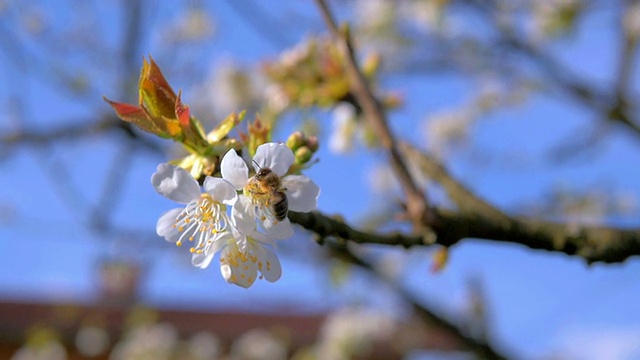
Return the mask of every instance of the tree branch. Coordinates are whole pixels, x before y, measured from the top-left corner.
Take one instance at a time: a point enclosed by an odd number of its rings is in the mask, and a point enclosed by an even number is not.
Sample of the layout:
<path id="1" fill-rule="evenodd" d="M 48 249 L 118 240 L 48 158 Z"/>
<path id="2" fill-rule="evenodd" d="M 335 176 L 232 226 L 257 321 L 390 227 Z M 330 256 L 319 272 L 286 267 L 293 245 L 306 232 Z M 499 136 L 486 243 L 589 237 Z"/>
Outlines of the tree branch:
<path id="1" fill-rule="evenodd" d="M 381 234 L 361 231 L 353 228 L 340 219 L 329 217 L 319 212 L 301 213 L 289 212 L 290 220 L 317 234 L 321 238 L 333 237 L 357 243 L 400 246 L 407 248 L 414 246 L 438 244 L 449 247 L 464 239 L 470 238 L 522 245 L 532 249 L 545 250 L 581 257 L 589 263 L 599 262 L 610 263 L 619 263 L 632 256 L 640 255 L 640 229 L 623 229 L 601 226 L 591 226 L 540 221 L 529 219 L 517 219 L 509 218 L 508 222 L 497 221 L 475 214 L 465 214 L 432 208 L 435 219 L 432 224 L 433 236 L 419 236 L 399 233 Z"/>
<path id="2" fill-rule="evenodd" d="M 475 215 L 460 214 L 446 211 L 438 211 L 433 229 L 437 236 L 437 243 L 447 246 L 452 245 L 465 238 L 475 238 L 523 245 L 533 249 L 547 250 L 582 257 L 590 264 L 596 262 L 613 263 L 622 262 L 632 256 L 640 255 L 640 229 L 624 229 L 601 226 L 592 226 L 525 219 L 511 219 L 508 224 L 497 223 Z"/>
<path id="3" fill-rule="evenodd" d="M 339 30 L 328 6 L 324 0 L 315 0 L 327 25 L 336 41 L 341 47 L 344 53 L 346 70 L 350 80 L 351 91 L 364 113 L 367 120 L 383 146 L 388 152 L 390 156 L 390 164 L 404 191 L 407 203 L 407 212 L 416 229 L 423 228 L 424 222 L 429 223 L 432 218 L 429 211 L 425 194 L 418 186 L 412 177 L 404 160 L 398 149 L 395 138 L 388 125 L 383 109 L 373 94 L 364 76 L 358 67 L 349 37 Z"/>
<path id="4" fill-rule="evenodd" d="M 134 130 L 129 123 L 122 121 L 113 115 L 108 115 L 94 121 L 87 120 L 67 125 L 61 125 L 46 131 L 32 130 L 20 130 L 0 137 L 0 146 L 5 152 L 8 148 L 20 145 L 44 145 L 55 142 L 86 138 L 91 135 L 101 134 L 114 131 L 124 133 L 128 138 L 136 140 L 136 144 L 141 145 L 142 147 L 157 153 L 161 151 L 161 147 L 154 142 L 147 139 Z"/>
<path id="5" fill-rule="evenodd" d="M 329 237 L 334 237 L 359 243 L 364 243 L 384 245 L 398 245 L 407 248 L 418 245 L 427 245 L 435 243 L 427 237 L 416 235 L 410 235 L 397 232 L 386 234 L 379 234 L 357 230 L 351 227 L 338 217 L 329 217 L 317 211 L 306 213 L 289 211 L 288 216 L 292 222 L 298 224 L 315 233 L 322 239 Z"/>

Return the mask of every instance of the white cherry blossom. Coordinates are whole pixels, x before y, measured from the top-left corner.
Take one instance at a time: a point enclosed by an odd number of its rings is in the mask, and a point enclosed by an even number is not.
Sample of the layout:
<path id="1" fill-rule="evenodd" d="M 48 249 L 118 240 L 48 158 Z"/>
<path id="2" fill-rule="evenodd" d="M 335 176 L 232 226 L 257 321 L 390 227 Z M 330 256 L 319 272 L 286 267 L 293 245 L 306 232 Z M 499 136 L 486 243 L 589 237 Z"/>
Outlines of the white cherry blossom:
<path id="1" fill-rule="evenodd" d="M 234 219 L 249 216 L 261 223 L 268 236 L 277 239 L 283 239 L 293 236 L 293 231 L 289 219 L 285 217 L 281 222 L 277 220 L 273 210 L 274 199 L 268 196 L 254 196 L 246 189 L 250 181 L 249 170 L 246 162 L 237 154 L 235 150 L 231 149 L 226 153 L 221 162 L 221 172 L 224 179 L 229 181 L 238 190 L 243 190 L 244 194 L 239 196 L 238 201 L 232 212 Z M 292 151 L 285 144 L 267 143 L 258 147 L 252 161 L 255 172 L 267 168 L 271 169 L 282 180 L 282 189 L 287 197 L 289 210 L 299 212 L 308 212 L 316 208 L 320 189 L 311 179 L 302 175 L 291 175 L 285 176 L 295 159 Z"/>
<path id="2" fill-rule="evenodd" d="M 219 241 L 232 236 L 230 220 L 227 211 L 227 206 L 233 206 L 237 200 L 237 193 L 233 186 L 222 178 L 206 177 L 203 187 L 205 192 L 202 192 L 198 183 L 185 169 L 168 164 L 160 164 L 151 178 L 151 182 L 157 192 L 169 199 L 185 205 L 184 207 L 172 209 L 164 213 L 157 222 L 156 229 L 158 235 L 179 246 L 187 241 L 194 243 L 191 248 L 192 254 L 203 253 L 205 248 L 211 248 Z"/>
<path id="3" fill-rule="evenodd" d="M 220 251 L 220 270 L 223 277 L 227 282 L 246 288 L 250 287 L 257 278 L 263 278 L 270 282 L 276 282 L 282 274 L 280 262 L 276 255 L 268 246 L 275 247 L 274 240 L 266 235 L 257 231 L 255 220 L 249 216 L 240 216 L 234 219 L 234 225 L 231 229 L 232 234 L 226 234 L 210 246 L 205 248 L 203 252 L 194 253 L 192 259 L 193 265 L 202 268 L 208 267 L 216 253 Z M 244 210 L 238 209 L 239 213 Z"/>

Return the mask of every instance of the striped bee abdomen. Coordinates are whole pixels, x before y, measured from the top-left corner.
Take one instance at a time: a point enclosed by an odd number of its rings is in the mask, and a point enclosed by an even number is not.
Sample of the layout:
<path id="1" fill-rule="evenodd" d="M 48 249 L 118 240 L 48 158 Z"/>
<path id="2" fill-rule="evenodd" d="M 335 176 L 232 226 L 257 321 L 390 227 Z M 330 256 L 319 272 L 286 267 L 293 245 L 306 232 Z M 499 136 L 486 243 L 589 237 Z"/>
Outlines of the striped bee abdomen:
<path id="1" fill-rule="evenodd" d="M 285 191 L 279 191 L 275 193 L 280 199 L 273 203 L 273 209 L 275 217 L 278 221 L 283 221 L 286 217 L 288 213 L 288 200 Z"/>

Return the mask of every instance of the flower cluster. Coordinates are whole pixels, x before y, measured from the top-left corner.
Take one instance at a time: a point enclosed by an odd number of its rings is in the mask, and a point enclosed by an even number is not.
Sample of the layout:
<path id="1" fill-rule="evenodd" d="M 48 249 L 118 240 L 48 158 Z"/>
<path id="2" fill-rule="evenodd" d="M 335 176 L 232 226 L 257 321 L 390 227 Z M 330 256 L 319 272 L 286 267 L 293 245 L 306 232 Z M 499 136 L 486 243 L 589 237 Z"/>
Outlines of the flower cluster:
<path id="1" fill-rule="evenodd" d="M 281 275 L 280 263 L 273 250 L 276 246 L 275 241 L 291 237 L 294 231 L 287 217 L 288 211 L 308 212 L 316 208 L 319 189 L 316 183 L 299 173 L 313 164 L 312 157 L 318 149 L 318 139 L 295 131 L 286 144 L 270 143 L 273 125 L 258 119 L 248 125 L 248 133 L 239 132 L 239 139 L 230 134 L 244 118 L 246 112 L 232 113 L 208 133 L 204 132 L 202 123 L 192 115 L 188 106 L 182 103 L 180 93 L 174 91 L 153 59 L 148 60 L 144 59 L 140 75 L 138 104 L 134 105 L 105 99 L 121 119 L 157 136 L 182 144 L 188 155 L 165 164 L 160 164 L 150 180 L 158 193 L 185 206 L 171 210 L 161 215 L 156 227 L 158 235 L 179 246 L 189 243 L 193 265 L 200 268 L 208 267 L 216 254 L 220 252 L 220 267 L 222 275 L 228 282 L 248 288 L 260 277 L 274 283 Z M 253 159 L 245 159 L 238 154 L 237 149 L 245 156 L 253 155 Z"/>
<path id="2" fill-rule="evenodd" d="M 167 211 L 159 218 L 156 229 L 158 234 L 179 247 L 186 243 L 191 244 L 192 264 L 200 268 L 208 267 L 216 253 L 220 252 L 220 268 L 222 275 L 228 282 L 247 288 L 251 286 L 258 277 L 274 283 L 281 275 L 280 263 L 272 249 L 276 247 L 275 240 L 288 238 L 293 235 L 293 229 L 286 215 L 287 210 L 307 212 L 316 208 L 320 188 L 308 177 L 301 175 L 286 175 L 295 159 L 292 151 L 284 144 L 266 143 L 258 147 L 252 162 L 256 175 L 249 177 L 249 168 L 246 161 L 233 148 L 222 157 L 221 166 L 222 178 L 207 176 L 201 189 L 197 181 L 184 169 L 170 164 L 161 164 L 151 178 L 152 184 L 158 193 L 185 206 Z"/>

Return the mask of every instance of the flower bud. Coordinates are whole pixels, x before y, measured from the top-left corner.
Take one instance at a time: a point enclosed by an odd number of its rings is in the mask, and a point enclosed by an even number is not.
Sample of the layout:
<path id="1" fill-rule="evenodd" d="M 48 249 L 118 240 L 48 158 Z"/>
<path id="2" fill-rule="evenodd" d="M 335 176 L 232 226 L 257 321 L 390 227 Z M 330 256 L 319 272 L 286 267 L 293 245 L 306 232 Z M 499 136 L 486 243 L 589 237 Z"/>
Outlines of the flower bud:
<path id="1" fill-rule="evenodd" d="M 308 138 L 307 136 L 306 146 L 314 153 L 318 150 L 319 146 L 318 138 L 315 136 L 309 136 Z"/>
<path id="2" fill-rule="evenodd" d="M 305 139 L 306 141 L 304 134 L 300 131 L 296 131 L 290 135 L 286 142 L 286 144 L 291 150 L 295 152 L 297 149 L 304 145 L 305 145 Z"/>
<path id="3" fill-rule="evenodd" d="M 304 164 L 311 160 L 313 153 L 307 146 L 302 146 L 295 151 L 295 163 L 298 164 Z"/>

